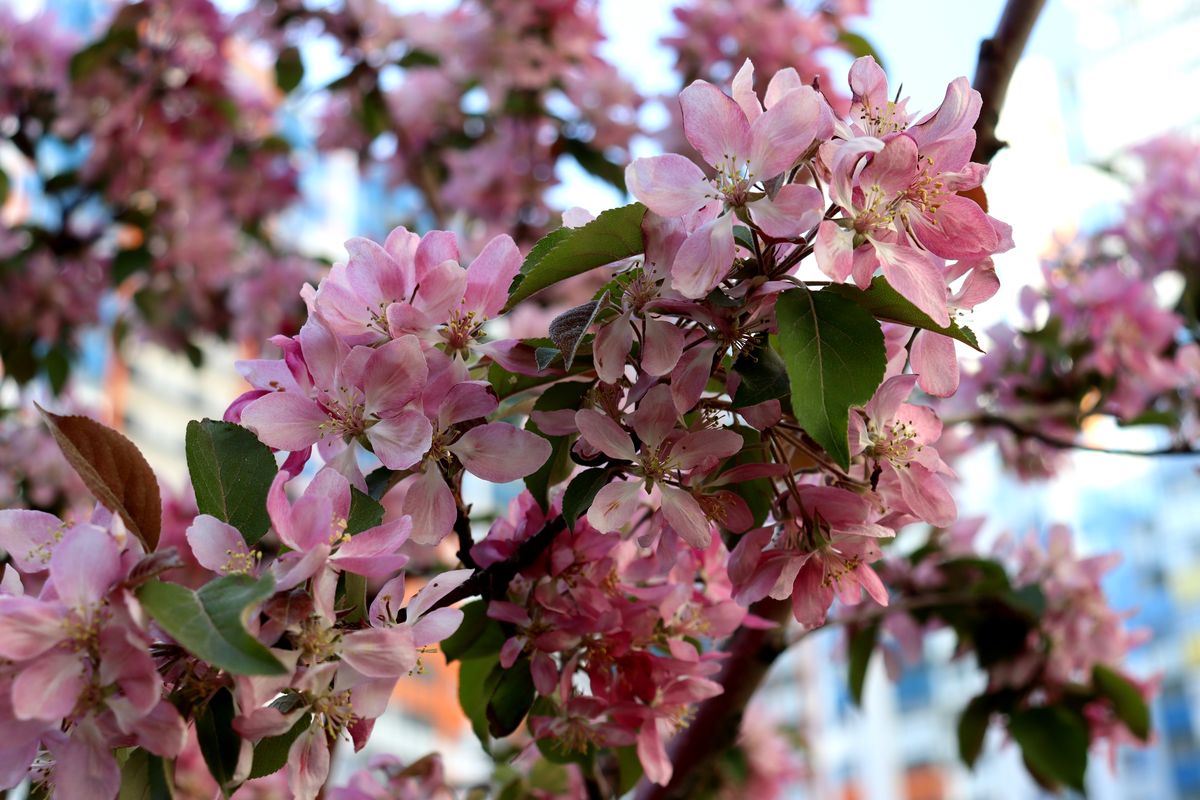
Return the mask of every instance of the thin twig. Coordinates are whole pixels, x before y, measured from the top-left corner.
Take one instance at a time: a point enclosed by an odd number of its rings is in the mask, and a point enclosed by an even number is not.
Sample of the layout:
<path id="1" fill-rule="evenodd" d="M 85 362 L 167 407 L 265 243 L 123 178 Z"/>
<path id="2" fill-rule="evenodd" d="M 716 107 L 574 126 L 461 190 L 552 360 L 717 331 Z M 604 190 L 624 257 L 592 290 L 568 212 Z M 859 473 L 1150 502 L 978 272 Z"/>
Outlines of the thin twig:
<path id="1" fill-rule="evenodd" d="M 1060 438 L 1026 426 L 1014 420 L 1005 417 L 984 414 L 967 420 L 977 426 L 984 427 L 998 427 L 1003 428 L 1022 438 L 1032 439 L 1052 447 L 1059 449 L 1139 457 L 1180 456 L 1198 455 L 1200 452 L 1184 443 L 1178 443 L 1166 448 L 1151 450 L 1141 450 L 1087 445 L 1073 440 Z"/>

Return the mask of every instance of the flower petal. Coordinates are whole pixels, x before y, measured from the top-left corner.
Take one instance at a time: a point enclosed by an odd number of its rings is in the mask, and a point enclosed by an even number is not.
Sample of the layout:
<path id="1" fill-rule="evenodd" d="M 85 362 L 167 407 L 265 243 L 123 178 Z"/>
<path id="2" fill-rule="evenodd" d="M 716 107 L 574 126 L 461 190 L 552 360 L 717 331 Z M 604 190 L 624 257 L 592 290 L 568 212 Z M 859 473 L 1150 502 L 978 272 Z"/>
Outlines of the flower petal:
<path id="1" fill-rule="evenodd" d="M 509 287 L 515 275 L 519 272 L 522 262 L 521 252 L 509 235 L 499 235 L 489 241 L 467 270 L 467 282 L 463 309 L 469 312 L 474 310 L 485 319 L 493 318 L 501 309 L 507 300 Z"/>
<path id="2" fill-rule="evenodd" d="M 739 162 L 749 157 L 751 138 L 750 127 L 745 114 L 734 100 L 712 84 L 698 79 L 680 93 L 679 100 L 682 110 L 684 134 L 693 147 L 700 153 L 706 163 L 715 167 L 730 159 Z"/>
<path id="3" fill-rule="evenodd" d="M 418 463 L 429 449 L 432 442 L 433 430 L 432 426 L 424 414 L 414 411 L 406 411 L 393 417 L 379 421 L 368 429 L 366 434 L 376 455 L 385 466 L 391 469 L 407 469 Z"/>
<path id="4" fill-rule="evenodd" d="M 655 213 L 665 217 L 682 217 L 697 211 L 709 202 L 713 193 L 713 187 L 701 169 L 689 159 L 677 154 L 667 154 L 659 156 L 635 159 L 626 169 L 625 176 L 630 193 Z"/>

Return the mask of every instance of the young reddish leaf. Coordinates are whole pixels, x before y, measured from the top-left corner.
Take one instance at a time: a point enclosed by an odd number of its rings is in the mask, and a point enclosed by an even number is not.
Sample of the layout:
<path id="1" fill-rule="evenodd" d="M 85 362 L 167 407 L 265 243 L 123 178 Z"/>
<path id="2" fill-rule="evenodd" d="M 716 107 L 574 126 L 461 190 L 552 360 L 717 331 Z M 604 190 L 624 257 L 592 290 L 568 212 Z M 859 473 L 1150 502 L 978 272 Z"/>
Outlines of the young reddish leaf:
<path id="1" fill-rule="evenodd" d="M 99 502 L 120 516 L 130 531 L 142 541 L 148 552 L 156 548 L 161 530 L 162 508 L 160 492 L 155 474 L 137 447 L 123 435 L 89 418 L 81 416 L 61 416 L 47 411 L 38 406 L 53 436 L 67 460 Z"/>

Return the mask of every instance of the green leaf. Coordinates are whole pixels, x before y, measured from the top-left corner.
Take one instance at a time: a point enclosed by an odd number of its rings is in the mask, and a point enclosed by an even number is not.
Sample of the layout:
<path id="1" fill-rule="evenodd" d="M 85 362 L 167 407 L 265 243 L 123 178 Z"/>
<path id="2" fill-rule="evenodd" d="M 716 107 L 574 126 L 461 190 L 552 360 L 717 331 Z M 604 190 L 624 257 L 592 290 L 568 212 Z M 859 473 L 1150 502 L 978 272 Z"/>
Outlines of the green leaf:
<path id="1" fill-rule="evenodd" d="M 521 657 L 508 670 L 498 666 L 500 675 L 487 703 L 486 714 L 489 732 L 492 736 L 499 737 L 507 736 L 515 731 L 528 712 L 535 698 L 535 691 L 528 659 Z"/>
<path id="2" fill-rule="evenodd" d="M 742 350 L 732 368 L 742 377 L 733 399 L 732 408 L 738 409 L 786 396 L 790 390 L 787 369 L 783 360 L 764 338 L 755 347 Z"/>
<path id="3" fill-rule="evenodd" d="M 882 381 L 886 364 L 886 352 L 881 328 L 873 316 L 855 303 L 833 293 L 797 289 L 780 294 L 776 304 L 780 344 L 790 381 L 793 414 L 804 429 L 843 469 L 849 466 L 848 422 L 850 407 L 867 404 Z"/>
<path id="4" fill-rule="evenodd" d="M 587 512 L 599 491 L 605 485 L 610 482 L 611 476 L 608 470 L 603 468 L 592 468 L 586 470 L 575 477 L 568 486 L 563 496 L 562 509 L 563 516 L 567 523 L 569 528 L 574 528 L 577 520 Z"/>
<path id="5" fill-rule="evenodd" d="M 969 767 L 973 767 L 982 750 L 992 712 L 992 703 L 988 695 L 980 695 L 973 698 L 964 709 L 957 724 L 957 736 L 960 759 Z"/>
<path id="6" fill-rule="evenodd" d="M 248 780 L 254 779 L 275 773 L 286 765 L 289 749 L 294 741 L 310 727 L 312 719 L 310 714 L 304 714 L 291 729 L 280 735 L 263 738 L 254 746 L 253 759 Z"/>
<path id="7" fill-rule="evenodd" d="M 8 175 L 2 170 L 0 170 L 0 204 L 5 203 L 9 195 L 10 185 L 10 181 Z"/>
<path id="8" fill-rule="evenodd" d="M 455 633 L 441 642 L 440 648 L 447 661 L 475 659 L 490 656 L 497 655 L 507 637 L 499 623 L 486 615 L 487 605 L 485 601 L 477 600 L 462 606 L 463 620 Z"/>
<path id="9" fill-rule="evenodd" d="M 382 524 L 385 510 L 381 503 L 354 487 L 351 487 L 351 502 L 348 514 L 346 532 L 352 536 L 378 526 Z"/>
<path id="10" fill-rule="evenodd" d="M 155 580 L 149 581 L 137 590 L 138 598 L 146 610 L 168 634 L 190 653 L 215 666 L 240 675 L 265 675 L 286 674 L 287 670 L 262 644 L 247 632 L 245 622 L 250 610 L 274 593 L 274 580 L 268 572 L 258 579 L 245 575 L 229 575 L 213 580 L 195 592 L 181 585 Z"/>
<path id="11" fill-rule="evenodd" d="M 871 43 L 861 35 L 848 31 L 841 31 L 836 39 L 855 58 L 871 56 L 885 73 L 884 63 L 877 51 Z"/>
<path id="12" fill-rule="evenodd" d="M 438 56 L 432 53 L 423 50 L 415 49 L 411 49 L 397 61 L 398 66 L 406 68 L 430 66 L 437 66 L 441 63 Z"/>
<path id="13" fill-rule="evenodd" d="M 129 750 L 121 766 L 121 782 L 117 800 L 170 800 L 174 797 L 173 782 L 168 776 L 168 769 L 162 758 L 138 747 Z"/>
<path id="14" fill-rule="evenodd" d="M 292 46 L 284 49 L 279 54 L 275 67 L 276 83 L 285 94 L 295 89 L 302 82 L 305 70 L 299 48 Z"/>
<path id="15" fill-rule="evenodd" d="M 565 369 L 570 369 L 580 344 L 588 329 L 592 325 L 602 305 L 596 301 L 589 301 L 559 314 L 549 325 L 549 336 L 556 344 L 563 357 Z"/>
<path id="16" fill-rule="evenodd" d="M 1142 693 L 1134 683 L 1113 669 L 1102 665 L 1098 665 L 1093 668 L 1093 686 L 1100 695 L 1109 699 L 1117 716 L 1134 735 L 1144 742 L 1149 740 L 1150 732 L 1150 712 Z"/>
<path id="17" fill-rule="evenodd" d="M 56 397 L 61 393 L 69 378 L 71 366 L 68 354 L 63 345 L 57 345 L 46 352 L 42 359 L 42 366 L 45 371 L 53 393 Z"/>
<path id="18" fill-rule="evenodd" d="M 549 436 L 542 433 L 534 421 L 530 418 L 525 425 L 525 430 L 538 434 L 550 442 L 552 449 L 551 455 L 538 470 L 524 479 L 526 486 L 544 511 L 549 508 L 549 488 L 567 479 L 574 468 L 570 455 L 571 436 Z M 556 384 L 550 387 L 538 398 L 533 407 L 536 411 L 549 411 L 578 408 L 591 385 L 590 382 L 570 381 Z"/>
<path id="19" fill-rule="evenodd" d="M 377 501 L 381 501 L 383 497 L 395 484 L 399 480 L 398 475 L 408 474 L 380 466 L 367 475 L 365 479 L 368 487 L 368 495 Z"/>
<path id="20" fill-rule="evenodd" d="M 535 359 L 539 370 L 545 370 L 558 358 L 563 355 L 559 349 L 552 347 L 538 347 L 535 351 Z"/>
<path id="21" fill-rule="evenodd" d="M 194 720 L 198 743 L 205 762 L 224 796 L 228 798 L 236 786 L 230 786 L 236 770 L 240 749 L 240 739 L 234 731 L 232 724 L 235 713 L 233 698 L 229 690 L 222 688 L 215 693 Z"/>
<path id="22" fill-rule="evenodd" d="M 952 320 L 950 326 L 940 326 L 892 287 L 883 276 L 876 276 L 865 291 L 851 284 L 837 284 L 827 287 L 822 291 L 839 295 L 857 303 L 878 319 L 902 324 L 938 333 L 964 343 L 978 351 L 983 352 L 974 333 L 968 328 L 959 325 Z"/>
<path id="23" fill-rule="evenodd" d="M 248 430 L 232 423 L 205 419 L 189 422 L 186 432 L 186 457 L 199 512 L 211 515 L 237 528 L 249 546 L 258 542 L 271 526 L 266 508 L 267 494 L 277 472 L 275 461 L 270 449 Z"/>
<path id="24" fill-rule="evenodd" d="M 461 708 L 471 722 L 473 731 L 486 751 L 490 752 L 489 723 L 487 713 L 490 697 L 504 670 L 499 667 L 498 652 L 482 657 L 465 659 L 461 662 L 459 673 L 459 700 Z"/>
<path id="25" fill-rule="evenodd" d="M 855 704 L 861 706 L 865 680 L 871 657 L 877 644 L 879 629 L 879 624 L 877 620 L 854 632 L 850 639 L 848 653 L 849 662 L 848 667 L 848 676 L 850 696 Z"/>
<path id="26" fill-rule="evenodd" d="M 632 791 L 640 780 L 644 771 L 637 753 L 636 745 L 629 745 L 616 749 L 619 771 L 619 792 L 621 796 Z"/>
<path id="27" fill-rule="evenodd" d="M 562 280 L 643 252 L 644 247 L 641 223 L 647 209 L 641 203 L 636 203 L 603 212 L 594 220 L 579 228 L 562 228 L 550 234 L 554 241 L 542 248 L 542 241 L 532 249 L 513 285 L 503 311 L 508 311 L 521 301 L 541 290 Z"/>
<path id="28" fill-rule="evenodd" d="M 1084 778 L 1087 764 L 1088 734 L 1087 726 L 1078 714 L 1059 705 L 1025 709 L 1014 713 L 1009 717 L 1008 731 L 1021 748 L 1026 763 L 1037 776 L 1052 784 L 1063 784 L 1081 793 L 1085 793 Z"/>
<path id="29" fill-rule="evenodd" d="M 111 283 L 115 286 L 119 285 L 133 274 L 147 271 L 153 263 L 153 257 L 145 246 L 134 249 L 119 250 L 114 257 L 110 269 Z"/>
<path id="30" fill-rule="evenodd" d="M 626 189 L 624 173 L 624 167 L 609 160 L 600 149 L 587 142 L 574 138 L 565 136 L 560 138 L 566 153 L 574 158 L 585 171 L 617 188 L 620 192 L 625 193 Z"/>

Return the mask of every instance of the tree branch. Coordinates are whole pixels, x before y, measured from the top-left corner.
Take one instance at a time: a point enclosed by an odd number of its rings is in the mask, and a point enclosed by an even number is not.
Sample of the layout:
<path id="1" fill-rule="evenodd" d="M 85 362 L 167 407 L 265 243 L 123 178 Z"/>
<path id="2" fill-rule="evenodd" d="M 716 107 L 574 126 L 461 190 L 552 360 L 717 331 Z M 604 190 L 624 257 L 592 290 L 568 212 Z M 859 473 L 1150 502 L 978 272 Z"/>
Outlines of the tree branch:
<path id="1" fill-rule="evenodd" d="M 1072 440 L 1059 438 L 1024 425 L 1012 419 L 995 415 L 982 415 L 965 420 L 979 427 L 998 427 L 1003 428 L 1022 438 L 1032 439 L 1058 449 L 1140 457 L 1177 456 L 1197 455 L 1198 451 L 1183 443 L 1179 443 L 1166 448 L 1151 450 L 1140 450 L 1086 445 Z"/>
<path id="2" fill-rule="evenodd" d="M 973 87 L 981 93 L 982 105 L 976 128 L 976 143 L 971 161 L 987 164 L 1007 143 L 998 139 L 995 132 L 1011 78 L 1046 0 L 1008 0 L 1003 11 L 995 35 L 981 42 Z"/>
<path id="3" fill-rule="evenodd" d="M 703 702 L 691 724 L 672 740 L 669 751 L 674 770 L 672 779 L 666 788 L 643 780 L 636 796 L 636 800 L 683 800 L 697 795 L 696 788 L 715 763 L 715 757 L 733 745 L 739 732 L 744 709 L 776 659 L 786 648 L 783 625 L 790 612 L 790 602 L 768 599 L 752 605 L 750 612 L 781 624 L 769 630 L 741 627 L 732 636 L 726 648 L 728 655 L 719 679 L 724 690 L 722 694 Z"/>

